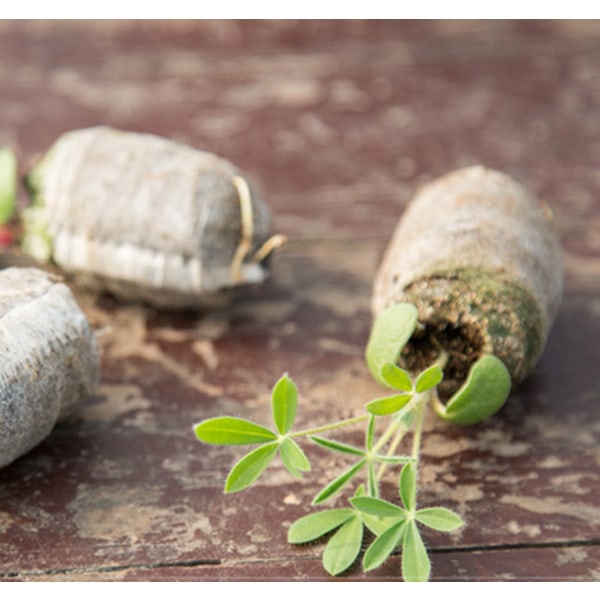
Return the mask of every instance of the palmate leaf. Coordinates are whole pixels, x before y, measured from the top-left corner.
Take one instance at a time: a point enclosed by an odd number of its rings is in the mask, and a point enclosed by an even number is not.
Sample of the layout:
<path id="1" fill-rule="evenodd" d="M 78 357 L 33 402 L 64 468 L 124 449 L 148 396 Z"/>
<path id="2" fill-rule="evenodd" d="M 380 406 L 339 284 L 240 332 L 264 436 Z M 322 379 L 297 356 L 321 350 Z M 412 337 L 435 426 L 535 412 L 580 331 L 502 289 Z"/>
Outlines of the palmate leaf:
<path id="1" fill-rule="evenodd" d="M 412 394 L 401 394 L 397 395 L 393 395 L 380 398 L 368 402 L 365 406 L 366 410 L 372 414 L 378 416 L 383 416 L 390 415 L 400 410 L 409 403 L 412 397 Z"/>
<path id="2" fill-rule="evenodd" d="M 381 378 L 392 388 L 407 392 L 412 392 L 413 388 L 411 377 L 407 372 L 396 365 L 388 362 L 384 364 L 381 370 Z"/>
<path id="3" fill-rule="evenodd" d="M 362 459 L 340 475 L 340 476 L 323 488 L 312 501 L 313 506 L 319 504 L 330 498 L 339 492 L 344 486 L 348 484 L 353 477 L 363 468 L 366 463 L 366 459 Z"/>
<path id="4" fill-rule="evenodd" d="M 321 511 L 304 516 L 294 522 L 288 531 L 288 542 L 294 544 L 302 544 L 316 540 L 338 527 L 354 516 L 355 512 L 349 508 L 340 508 Z"/>
<path id="5" fill-rule="evenodd" d="M 417 378 L 415 385 L 415 389 L 418 393 L 422 393 L 438 385 L 443 380 L 443 372 L 439 365 L 433 365 L 422 372 Z"/>
<path id="6" fill-rule="evenodd" d="M 403 348 L 412 335 L 416 327 L 418 315 L 416 306 L 406 303 L 397 303 L 383 310 L 374 320 L 365 352 L 366 361 L 370 371 L 374 378 L 383 385 L 388 385 L 382 375 L 382 368 L 387 363 L 396 364 Z"/>
<path id="7" fill-rule="evenodd" d="M 399 492 L 402 503 L 408 512 L 414 510 L 416 502 L 416 473 L 414 463 L 410 462 L 404 466 L 401 472 L 399 480 Z"/>
<path id="8" fill-rule="evenodd" d="M 367 550 L 363 558 L 363 568 L 365 572 L 376 568 L 382 564 L 402 541 L 406 524 L 406 520 L 402 519 L 397 521 L 377 537 Z"/>
<path id="9" fill-rule="evenodd" d="M 365 452 L 361 449 L 357 447 L 343 443 L 331 440 L 317 436 L 309 436 L 312 441 L 323 447 L 328 449 L 337 451 L 346 454 L 357 456 L 364 456 Z"/>
<path id="10" fill-rule="evenodd" d="M 287 438 L 280 443 L 280 455 L 284 465 L 290 474 L 297 478 L 302 478 L 302 471 L 310 471 L 311 467 L 308 459 L 298 444 L 294 440 Z"/>
<path id="11" fill-rule="evenodd" d="M 351 504 L 359 511 L 368 514 L 382 518 L 393 517 L 397 519 L 404 518 L 407 512 L 397 505 L 385 500 L 368 496 L 357 496 L 350 500 Z"/>
<path id="12" fill-rule="evenodd" d="M 391 517 L 382 518 L 373 516 L 366 513 L 362 513 L 361 517 L 365 526 L 376 536 L 378 536 L 385 532 L 386 530 L 398 520 L 396 517 L 391 518 Z"/>
<path id="13" fill-rule="evenodd" d="M 418 510 L 415 515 L 415 519 L 424 525 L 428 527 L 439 531 L 448 532 L 452 531 L 464 525 L 464 522 L 459 515 L 448 509 L 441 507 L 433 507 Z"/>
<path id="14" fill-rule="evenodd" d="M 354 493 L 353 497 L 357 497 L 365 495 L 365 486 L 362 482 L 357 488 Z"/>
<path id="15" fill-rule="evenodd" d="M 429 579 L 431 568 L 430 561 L 419 531 L 417 526 L 414 520 L 410 520 L 406 524 L 402 546 L 402 569 L 403 579 L 408 582 L 423 582 Z"/>
<path id="16" fill-rule="evenodd" d="M 332 537 L 327 544 L 323 556 L 323 567 L 332 575 L 337 575 L 348 569 L 356 560 L 360 552 L 363 538 L 363 524 L 361 518 L 355 514 L 340 527 L 340 528 Z"/>
<path id="17" fill-rule="evenodd" d="M 252 485 L 268 466 L 275 456 L 280 445 L 276 442 L 264 444 L 247 454 L 234 465 L 227 478 L 225 488 L 226 493 L 238 492 Z"/>
<path id="18" fill-rule="evenodd" d="M 228 445 L 241 445 L 270 442 L 277 439 L 277 435 L 266 428 L 244 419 L 233 417 L 216 417 L 204 421 L 198 424 L 194 428 L 195 434 L 199 440 L 209 444 Z"/>
<path id="19" fill-rule="evenodd" d="M 297 408 L 297 388 L 293 381 L 285 374 L 278 380 L 273 389 L 272 394 L 272 407 L 273 419 L 277 429 L 281 435 L 288 433 L 294 424 Z"/>

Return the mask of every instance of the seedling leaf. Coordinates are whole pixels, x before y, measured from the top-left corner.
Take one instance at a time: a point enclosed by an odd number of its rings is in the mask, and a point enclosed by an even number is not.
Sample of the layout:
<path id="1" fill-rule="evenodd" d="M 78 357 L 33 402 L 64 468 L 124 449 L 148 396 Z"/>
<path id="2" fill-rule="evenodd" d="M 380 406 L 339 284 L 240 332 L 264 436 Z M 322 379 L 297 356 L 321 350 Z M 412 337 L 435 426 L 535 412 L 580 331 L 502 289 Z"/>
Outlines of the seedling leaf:
<path id="1" fill-rule="evenodd" d="M 397 518 L 403 518 L 406 513 L 402 508 L 388 501 L 368 496 L 358 496 L 360 497 L 355 497 L 350 500 L 351 504 L 358 510 L 367 514 L 382 518 L 392 517 Z"/>
<path id="2" fill-rule="evenodd" d="M 411 378 L 407 372 L 396 365 L 389 362 L 384 364 L 381 370 L 381 376 L 388 386 L 395 389 L 408 392 L 413 390 L 413 386 Z"/>
<path id="3" fill-rule="evenodd" d="M 225 487 L 225 492 L 230 493 L 237 492 L 247 488 L 258 478 L 267 467 L 277 453 L 278 443 L 274 442 L 260 446 L 247 454 L 235 464 L 228 476 Z"/>
<path id="4" fill-rule="evenodd" d="M 371 401 L 366 404 L 365 407 L 371 414 L 378 416 L 384 416 L 392 414 L 402 409 L 412 398 L 412 394 L 401 394 L 399 395 L 395 395 L 379 398 Z"/>
<path id="5" fill-rule="evenodd" d="M 283 464 L 290 473 L 292 475 L 297 478 L 302 478 L 302 471 L 308 471 L 311 469 L 310 462 L 301 448 L 294 440 L 287 438 L 280 443 L 280 454 Z"/>
<path id="6" fill-rule="evenodd" d="M 424 509 L 418 510 L 415 515 L 416 520 L 426 526 L 439 531 L 447 532 L 452 531 L 464 525 L 464 522 L 460 516 L 448 509 L 441 507 L 433 507 Z"/>
<path id="7" fill-rule="evenodd" d="M 425 370 L 419 375 L 415 384 L 415 388 L 418 393 L 422 393 L 438 385 L 443 380 L 443 370 L 437 365 L 433 365 Z"/>
<path id="8" fill-rule="evenodd" d="M 355 515 L 354 511 L 349 508 L 334 509 L 321 511 L 304 516 L 294 522 L 288 531 L 288 542 L 294 544 L 300 544 L 309 542 L 318 539 L 341 525 Z"/>
<path id="9" fill-rule="evenodd" d="M 402 567 L 403 579 L 408 582 L 423 582 L 429 579 L 431 567 L 428 555 L 415 521 L 411 520 L 406 525 L 404 532 L 404 538 L 402 548 Z"/>
<path id="10" fill-rule="evenodd" d="M 7 148 L 2 148 L 0 151 L 0 225 L 6 223 L 12 215 L 15 205 L 17 181 L 17 164 L 15 156 L 13 152 Z"/>
<path id="11" fill-rule="evenodd" d="M 439 416 L 448 421 L 461 425 L 470 425 L 475 424 L 496 413 L 504 404 L 508 397 L 511 387 L 511 375 L 501 360 L 492 355 L 483 355 L 472 367 L 467 379 L 461 387 L 449 401 L 445 407 L 440 404 L 434 405 Z"/>
<path id="12" fill-rule="evenodd" d="M 272 394 L 272 405 L 273 419 L 279 433 L 283 435 L 289 432 L 293 425 L 296 416 L 297 406 L 297 389 L 293 381 L 285 374 L 278 380 L 273 389 Z"/>
<path id="13" fill-rule="evenodd" d="M 365 486 L 364 484 L 360 484 L 356 489 L 354 494 L 353 497 L 357 497 L 365 495 Z"/>
<path id="14" fill-rule="evenodd" d="M 314 505 L 320 504 L 340 491 L 366 463 L 366 459 L 362 459 L 340 475 L 340 476 L 323 488 L 315 498 L 312 503 Z"/>
<path id="15" fill-rule="evenodd" d="M 330 575 L 337 575 L 348 569 L 356 560 L 361 549 L 363 534 L 363 525 L 359 515 L 355 515 L 344 523 L 328 542 L 323 555 L 323 565 Z"/>
<path id="16" fill-rule="evenodd" d="M 363 559 L 363 567 L 365 572 L 375 569 L 384 562 L 401 542 L 403 537 L 406 520 L 401 520 L 396 522 L 390 527 L 378 536 L 369 547 L 366 552 Z"/>
<path id="17" fill-rule="evenodd" d="M 386 308 L 375 318 L 366 348 L 365 355 L 366 361 L 370 371 L 374 378 L 383 385 L 388 386 L 388 384 L 382 376 L 382 368 L 387 363 L 396 364 L 403 348 L 412 335 L 416 327 L 418 315 L 416 306 L 406 303 L 397 303 Z"/>
<path id="18" fill-rule="evenodd" d="M 405 465 L 400 473 L 399 486 L 399 491 L 402 502 L 407 511 L 411 511 L 414 510 L 416 502 L 416 475 L 414 463 L 410 462 Z"/>
<path id="19" fill-rule="evenodd" d="M 205 420 L 194 427 L 198 439 L 206 443 L 227 445 L 261 444 L 236 463 L 228 475 L 225 492 L 236 492 L 248 487 L 257 480 L 279 452 L 284 466 L 295 477 L 301 478 L 304 471 L 311 470 L 310 462 L 295 439 L 307 437 L 325 449 L 351 456 L 355 462 L 320 491 L 312 501 L 316 505 L 330 499 L 341 491 L 363 468 L 367 468 L 366 481 L 357 486 L 350 501 L 352 507 L 320 511 L 297 520 L 288 530 L 288 541 L 295 544 L 306 543 L 330 534 L 323 556 L 323 567 L 332 575 L 343 573 L 356 561 L 361 549 L 365 526 L 376 538 L 366 551 L 363 561 L 365 572 L 377 568 L 401 545 L 403 577 L 408 581 L 426 581 L 430 575 L 431 565 L 419 529 L 421 525 L 440 531 L 451 531 L 463 525 L 461 517 L 448 509 L 435 507 L 417 510 L 417 463 L 423 423 L 423 406 L 429 401 L 438 402 L 436 393 L 427 393 L 439 384 L 443 377 L 442 369 L 437 364 L 425 370 L 414 379 L 394 363 L 417 325 L 417 311 L 413 305 L 395 305 L 384 312 L 374 325 L 367 350 L 369 367 L 378 380 L 397 393 L 366 403 L 370 414 L 292 433 L 298 402 L 296 386 L 287 375 L 281 377 L 272 389 L 272 414 L 275 427 L 271 430 L 247 420 L 233 417 L 221 417 Z M 491 393 L 500 385 L 505 393 L 499 405 L 503 403 L 510 388 L 510 378 L 503 364 L 493 356 L 484 356 L 473 367 L 466 383 L 446 406 L 436 407 L 446 419 L 467 423 L 498 404 L 498 394 Z M 368 420 L 363 448 L 313 435 Z M 398 483 L 400 500 L 397 504 L 379 498 L 380 479 L 387 464 L 403 464 Z M 395 453 L 404 435 L 414 424 L 412 456 L 400 456 Z M 386 431 L 377 437 L 377 417 L 391 415 Z M 487 394 L 483 403 L 478 400 L 479 394 Z M 378 463 L 384 464 L 377 470 Z"/>
<path id="20" fill-rule="evenodd" d="M 359 448 L 354 446 L 331 440 L 317 436 L 310 436 L 310 439 L 319 445 L 323 447 L 328 449 L 333 450 L 346 454 L 357 456 L 364 456 L 365 452 Z"/>
<path id="21" fill-rule="evenodd" d="M 385 518 L 381 518 L 370 515 L 366 513 L 362 513 L 361 517 L 365 526 L 376 536 L 380 535 L 388 529 L 393 524 L 398 521 L 398 517 L 391 518 L 389 517 Z"/>
<path id="22" fill-rule="evenodd" d="M 259 425 L 241 418 L 231 417 L 216 417 L 204 421 L 196 425 L 194 429 L 196 436 L 200 441 L 211 444 L 226 445 L 240 445 L 262 443 L 273 441 L 277 439 L 277 435 L 271 431 Z"/>
<path id="23" fill-rule="evenodd" d="M 365 512 L 361 512 L 361 518 L 365 526 L 376 536 L 380 535 L 394 523 L 398 520 L 398 516 L 381 518 L 369 514 Z M 353 497 L 354 498 L 365 496 L 365 488 L 364 484 L 360 484 L 357 488 Z"/>

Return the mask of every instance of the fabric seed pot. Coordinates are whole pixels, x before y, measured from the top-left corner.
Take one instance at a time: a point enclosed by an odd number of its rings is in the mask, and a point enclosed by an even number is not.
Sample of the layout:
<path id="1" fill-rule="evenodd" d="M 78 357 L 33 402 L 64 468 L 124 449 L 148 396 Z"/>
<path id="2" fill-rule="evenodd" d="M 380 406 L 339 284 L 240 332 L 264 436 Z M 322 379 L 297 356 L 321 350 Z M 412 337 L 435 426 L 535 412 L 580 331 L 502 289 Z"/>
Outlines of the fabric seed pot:
<path id="1" fill-rule="evenodd" d="M 563 285 L 562 253 L 549 209 L 541 205 L 520 185 L 505 174 L 479 166 L 454 171 L 434 181 L 420 190 L 402 215 L 376 274 L 372 299 L 372 311 L 375 316 L 388 306 L 402 302 L 415 304 L 421 326 L 402 350 L 401 363 L 410 371 L 417 371 L 434 361 L 441 348 L 450 355 L 440 393 L 447 398 L 462 384 L 475 360 L 483 354 L 494 354 L 508 367 L 514 387 L 531 372 L 543 349 L 560 303 Z"/>
<path id="2" fill-rule="evenodd" d="M 94 392 L 99 376 L 99 360 L 95 338 L 86 318 L 77 305 L 70 291 L 59 279 L 38 269 L 13 267 L 0 271 L 0 352 L 2 359 L 0 366 L 0 467 L 7 465 L 33 448 L 48 436 L 57 421 L 65 416 L 82 400 Z"/>
<path id="3" fill-rule="evenodd" d="M 28 176 L 27 183 L 32 195 L 32 205 L 24 214 L 24 250 L 41 262 L 52 261 L 85 286 L 109 291 L 121 299 L 140 300 L 162 307 L 196 307 L 221 301 L 225 291 L 244 284 L 259 284 L 268 276 L 267 259 L 272 250 L 282 243 L 282 236 L 270 236 L 271 212 L 267 206 L 252 190 L 237 168 L 225 159 L 151 134 L 125 132 L 106 127 L 95 127 L 63 133 Z"/>

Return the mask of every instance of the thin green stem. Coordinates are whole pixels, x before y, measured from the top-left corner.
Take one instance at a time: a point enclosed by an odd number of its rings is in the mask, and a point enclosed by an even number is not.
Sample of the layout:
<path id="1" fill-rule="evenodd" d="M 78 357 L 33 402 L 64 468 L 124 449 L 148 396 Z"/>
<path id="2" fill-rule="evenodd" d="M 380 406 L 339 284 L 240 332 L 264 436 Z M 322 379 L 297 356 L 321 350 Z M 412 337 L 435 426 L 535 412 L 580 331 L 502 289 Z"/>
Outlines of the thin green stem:
<path id="1" fill-rule="evenodd" d="M 432 396 L 432 402 L 437 413 L 443 416 L 446 412 L 446 407 L 440 399 L 436 391 Z"/>
<path id="2" fill-rule="evenodd" d="M 418 463 L 424 418 L 426 402 L 423 402 L 418 404 L 415 408 L 416 420 L 414 428 L 414 432 L 413 439 L 411 455 L 415 460 L 418 465 Z"/>
<path id="3" fill-rule="evenodd" d="M 441 345 L 433 334 L 430 338 L 431 341 L 436 347 L 440 352 L 436 360 L 433 364 L 437 364 L 442 370 L 446 367 L 449 359 L 449 353 L 443 349 Z"/>
<path id="4" fill-rule="evenodd" d="M 391 456 L 394 455 L 398 447 L 408 430 L 408 429 L 402 422 L 403 427 L 399 427 L 394 438 L 390 444 L 386 453 L 387 456 Z M 378 471 L 377 475 L 377 479 L 380 480 L 382 479 L 388 465 L 387 463 L 382 463 Z"/>
<path id="5" fill-rule="evenodd" d="M 419 469 L 419 458 L 425 413 L 429 402 L 433 396 L 431 389 L 423 395 L 423 400 L 416 405 L 415 410 L 416 417 L 413 436 L 411 456 L 415 459 L 415 476 L 418 480 Z"/>
<path id="6" fill-rule="evenodd" d="M 418 465 L 425 413 L 429 402 L 439 402 L 436 389 L 434 389 L 426 392 L 423 396 L 421 400 L 415 403 L 415 412 L 416 418 L 413 437 L 411 456 L 415 459 L 416 469 L 418 475 Z M 438 348 L 440 352 L 435 362 L 443 371 L 449 359 L 449 354 L 441 346 L 435 337 L 432 336 L 432 341 Z"/>
<path id="7" fill-rule="evenodd" d="M 363 422 L 368 419 L 370 415 L 367 414 L 356 417 L 321 426 L 307 429 L 296 432 L 290 434 L 289 437 L 300 437 L 329 431 Z"/>
<path id="8" fill-rule="evenodd" d="M 401 420 L 395 419 L 388 425 L 388 427 L 374 446 L 371 453 L 375 454 L 378 453 L 381 448 L 388 442 L 397 431 L 402 424 Z"/>
<path id="9" fill-rule="evenodd" d="M 423 419 L 426 405 L 433 397 L 434 401 L 438 396 L 429 392 L 419 400 L 411 402 L 414 412 L 417 416 L 417 421 L 415 425 L 415 432 L 413 440 L 413 456 L 418 462 L 418 457 L 422 431 Z M 394 439 L 390 445 L 386 454 L 389 456 L 393 455 L 409 428 L 399 419 L 393 422 L 374 448 L 374 451 L 379 450 L 388 440 L 395 433 Z M 440 352 L 435 362 L 442 370 L 446 365 L 450 355 L 445 351 L 436 339 L 432 338 L 432 342 L 437 347 Z M 384 463 L 380 467 L 377 476 L 380 481 L 388 465 Z M 401 424 L 404 427 L 400 428 Z"/>

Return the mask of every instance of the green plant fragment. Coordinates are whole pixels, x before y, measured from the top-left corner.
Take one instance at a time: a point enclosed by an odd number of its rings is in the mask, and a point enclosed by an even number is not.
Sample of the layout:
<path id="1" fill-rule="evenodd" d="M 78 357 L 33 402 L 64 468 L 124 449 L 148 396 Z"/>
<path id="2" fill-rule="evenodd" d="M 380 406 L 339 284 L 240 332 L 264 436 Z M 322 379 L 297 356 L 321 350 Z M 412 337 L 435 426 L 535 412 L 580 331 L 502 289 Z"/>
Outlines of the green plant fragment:
<path id="1" fill-rule="evenodd" d="M 302 471 L 310 471 L 311 467 L 308 459 L 303 451 L 300 447 L 294 440 L 287 438 L 280 443 L 280 454 L 283 464 L 291 475 L 297 478 L 302 478 Z"/>
<path id="2" fill-rule="evenodd" d="M 364 484 L 360 484 L 355 491 L 354 496 L 352 497 L 357 497 L 365 495 L 365 486 Z"/>
<path id="3" fill-rule="evenodd" d="M 412 462 L 406 464 L 401 471 L 399 481 L 399 492 L 402 503 L 408 512 L 414 510 L 416 503 L 416 473 L 414 464 Z"/>
<path id="4" fill-rule="evenodd" d="M 402 572 L 404 580 L 408 582 L 424 582 L 429 579 L 431 567 L 428 555 L 417 526 L 414 520 L 410 520 L 406 525 L 402 547 Z"/>
<path id="5" fill-rule="evenodd" d="M 354 446 L 340 442 L 338 442 L 317 436 L 309 436 L 311 440 L 322 447 L 342 453 L 357 456 L 364 456 L 365 454 L 364 450 Z"/>
<path id="6" fill-rule="evenodd" d="M 44 263 L 49 261 L 52 256 L 54 240 L 48 230 L 47 219 L 43 207 L 36 206 L 32 206 L 22 211 L 21 218 L 23 225 L 23 236 L 21 244 L 25 252 L 33 257 L 38 261 Z"/>
<path id="7" fill-rule="evenodd" d="M 354 515 L 350 519 L 343 524 L 340 528 L 332 537 L 327 544 L 323 556 L 323 567 L 332 575 L 337 575 L 348 569 L 356 560 L 361 549 L 363 534 L 363 525 L 359 515 Z"/>
<path id="8" fill-rule="evenodd" d="M 389 387 L 399 390 L 408 392 L 413 390 L 413 384 L 410 375 L 405 370 L 394 364 L 388 362 L 383 365 L 381 372 L 381 378 L 387 383 Z"/>
<path id="9" fill-rule="evenodd" d="M 418 393 L 422 393 L 435 387 L 442 381 L 444 375 L 442 369 L 437 365 L 433 365 L 422 372 L 417 378 L 415 385 L 415 389 Z"/>
<path id="10" fill-rule="evenodd" d="M 259 477 L 268 466 L 275 456 L 279 447 L 279 443 L 273 442 L 259 447 L 247 454 L 234 465 L 227 478 L 225 486 L 225 492 L 230 493 L 237 492 L 247 488 Z"/>
<path id="11" fill-rule="evenodd" d="M 319 504 L 330 498 L 341 490 L 344 486 L 348 484 L 351 479 L 363 468 L 366 463 L 366 458 L 361 460 L 352 466 L 333 481 L 323 488 L 319 494 L 313 499 L 312 504 L 315 505 Z"/>
<path id="12" fill-rule="evenodd" d="M 360 512 L 382 518 L 393 517 L 397 519 L 405 517 L 406 513 L 407 512 L 397 505 L 385 500 L 368 496 L 359 496 L 351 499 L 350 502 Z"/>
<path id="13" fill-rule="evenodd" d="M 2 148 L 0 151 L 0 225 L 6 223 L 11 217 L 13 213 L 15 205 L 17 189 L 17 162 L 14 154 L 9 148 Z"/>
<path id="14" fill-rule="evenodd" d="M 279 433 L 283 435 L 289 432 L 293 425 L 295 420 L 297 409 L 297 397 L 298 395 L 296 385 L 287 375 L 283 375 L 277 382 L 273 388 L 272 395 L 272 407 L 273 419 Z"/>
<path id="15" fill-rule="evenodd" d="M 368 402 L 365 406 L 366 410 L 370 413 L 377 416 L 386 416 L 399 411 L 411 400 L 413 394 L 401 394 L 397 395 L 393 395 L 380 398 Z"/>
<path id="16" fill-rule="evenodd" d="M 304 516 L 294 522 L 288 531 L 288 542 L 294 544 L 301 544 L 313 541 L 318 539 L 344 523 L 354 516 L 354 511 L 349 508 L 334 509 L 321 511 Z"/>
<path id="17" fill-rule="evenodd" d="M 55 151 L 50 150 L 24 178 L 24 182 L 29 191 L 32 201 L 30 206 L 22 211 L 21 218 L 23 231 L 21 244 L 24 251 L 40 262 L 45 263 L 51 260 L 53 252 L 54 240 L 48 229 L 48 218 L 45 208 L 45 202 L 43 190 L 46 177 L 45 173 L 54 160 Z"/>
<path id="18" fill-rule="evenodd" d="M 389 386 L 382 376 L 382 368 L 387 363 L 395 364 L 398 360 L 402 349 L 412 335 L 416 327 L 418 315 L 416 307 L 408 303 L 397 303 L 386 308 L 374 320 L 365 351 L 365 358 L 370 371 L 374 378 L 383 385 Z"/>
<path id="19" fill-rule="evenodd" d="M 432 507 L 418 510 L 415 515 L 415 519 L 427 527 L 440 531 L 447 532 L 452 531 L 464 525 L 464 522 L 459 515 L 448 509 L 441 507 Z"/>
<path id="20" fill-rule="evenodd" d="M 233 417 L 217 417 L 203 421 L 195 426 L 194 430 L 197 437 L 200 441 L 211 444 L 226 445 L 240 445 L 262 443 L 273 441 L 277 439 L 277 435 L 273 432 L 259 425 L 244 419 Z"/>
<path id="21" fill-rule="evenodd" d="M 377 537 L 368 548 L 363 558 L 363 568 L 365 572 L 372 570 L 380 566 L 391 554 L 398 545 L 402 542 L 406 520 L 401 520 L 396 522 Z"/>
<path id="22" fill-rule="evenodd" d="M 445 420 L 461 425 L 470 425 L 475 424 L 496 413 L 505 404 L 511 389 L 511 380 L 510 373 L 501 360 L 492 355 L 483 355 L 475 363 L 471 369 L 467 379 L 458 391 L 454 394 L 445 407 L 440 402 L 434 405 L 439 416 Z"/>

